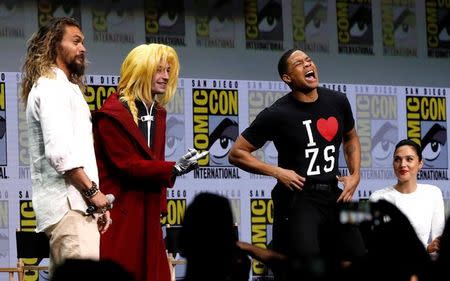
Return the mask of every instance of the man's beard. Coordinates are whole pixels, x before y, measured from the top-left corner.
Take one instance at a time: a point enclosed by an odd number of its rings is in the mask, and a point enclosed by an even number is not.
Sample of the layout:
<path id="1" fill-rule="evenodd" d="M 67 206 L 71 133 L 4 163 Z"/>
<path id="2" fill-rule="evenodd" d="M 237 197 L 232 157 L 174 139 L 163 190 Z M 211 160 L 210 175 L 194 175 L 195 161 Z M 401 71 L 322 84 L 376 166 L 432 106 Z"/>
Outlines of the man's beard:
<path id="1" fill-rule="evenodd" d="M 68 62 L 67 63 L 67 67 L 71 74 L 78 76 L 83 76 L 85 71 L 85 67 L 84 58 L 82 59 L 82 63 L 79 63 L 75 60 L 78 58 L 75 58 Z"/>
<path id="2" fill-rule="evenodd" d="M 86 65 L 85 61 L 85 57 L 84 54 L 82 55 L 75 56 L 71 58 L 68 51 L 67 51 L 63 48 L 60 45 L 60 51 L 66 65 L 70 73 L 70 75 L 74 75 L 80 77 L 84 75 Z M 77 62 L 77 59 L 82 62 L 80 63 Z"/>

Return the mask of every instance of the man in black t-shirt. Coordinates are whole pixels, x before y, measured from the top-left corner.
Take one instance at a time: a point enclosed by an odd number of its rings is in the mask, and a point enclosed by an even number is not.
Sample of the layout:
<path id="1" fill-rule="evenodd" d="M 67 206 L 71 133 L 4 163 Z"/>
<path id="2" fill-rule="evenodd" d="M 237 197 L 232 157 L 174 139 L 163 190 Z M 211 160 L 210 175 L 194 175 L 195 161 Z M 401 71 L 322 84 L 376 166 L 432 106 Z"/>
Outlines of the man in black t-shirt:
<path id="1" fill-rule="evenodd" d="M 349 102 L 345 94 L 319 87 L 318 70 L 311 58 L 301 50 L 293 49 L 286 52 L 280 59 L 278 69 L 281 79 L 288 84 L 292 91 L 279 99 L 271 106 L 263 110 L 246 130 L 237 139 L 229 154 L 229 159 L 231 163 L 249 172 L 271 176 L 277 179 L 277 183 L 272 192 L 272 198 L 274 203 L 273 249 L 291 257 L 310 260 L 324 257 L 328 260 L 348 260 L 364 254 L 364 247 L 359 233 L 338 224 L 337 202 L 350 201 L 360 180 L 360 163 L 361 155 L 359 139 L 354 126 L 354 120 Z M 251 153 L 260 148 L 268 141 L 273 141 L 278 153 L 278 167 L 256 159 Z M 339 149 L 342 142 L 349 172 L 349 176 L 338 176 Z M 338 181 L 344 185 L 343 191 L 337 185 Z"/>

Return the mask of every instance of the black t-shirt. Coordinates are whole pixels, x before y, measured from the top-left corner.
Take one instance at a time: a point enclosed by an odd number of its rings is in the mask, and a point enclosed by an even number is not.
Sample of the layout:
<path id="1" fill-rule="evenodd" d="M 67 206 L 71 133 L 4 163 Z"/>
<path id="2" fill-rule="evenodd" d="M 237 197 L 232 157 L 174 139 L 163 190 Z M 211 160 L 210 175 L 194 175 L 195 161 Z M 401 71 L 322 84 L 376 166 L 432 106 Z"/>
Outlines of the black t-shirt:
<path id="1" fill-rule="evenodd" d="M 283 168 L 295 170 L 299 175 L 306 177 L 307 182 L 322 183 L 334 182 L 338 173 L 339 151 L 343 136 L 354 127 L 354 120 L 349 102 L 345 94 L 320 87 L 318 87 L 318 98 L 315 102 L 309 103 L 300 102 L 293 97 L 292 92 L 279 99 L 271 106 L 261 111 L 250 126 L 242 133 L 243 137 L 255 147 L 260 148 L 268 141 L 273 141 L 278 153 L 278 165 Z"/>

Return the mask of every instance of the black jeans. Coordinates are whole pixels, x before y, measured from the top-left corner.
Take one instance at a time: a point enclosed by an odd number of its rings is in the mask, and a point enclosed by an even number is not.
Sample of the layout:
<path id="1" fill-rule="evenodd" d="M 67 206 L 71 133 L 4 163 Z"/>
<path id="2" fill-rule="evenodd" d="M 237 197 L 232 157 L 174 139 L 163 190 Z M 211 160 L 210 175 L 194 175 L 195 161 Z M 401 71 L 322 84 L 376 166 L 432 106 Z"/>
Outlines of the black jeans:
<path id="1" fill-rule="evenodd" d="M 292 259 L 298 259 L 306 261 L 322 259 L 328 264 L 337 264 L 337 262 L 343 260 L 350 261 L 365 255 L 365 246 L 360 232 L 357 227 L 353 226 L 339 224 L 338 215 L 338 210 L 336 201 L 342 191 L 334 184 L 328 186 L 320 185 L 305 186 L 303 191 L 296 191 L 292 192 L 282 187 L 275 187 L 272 193 L 274 204 L 273 249 L 287 255 Z"/>

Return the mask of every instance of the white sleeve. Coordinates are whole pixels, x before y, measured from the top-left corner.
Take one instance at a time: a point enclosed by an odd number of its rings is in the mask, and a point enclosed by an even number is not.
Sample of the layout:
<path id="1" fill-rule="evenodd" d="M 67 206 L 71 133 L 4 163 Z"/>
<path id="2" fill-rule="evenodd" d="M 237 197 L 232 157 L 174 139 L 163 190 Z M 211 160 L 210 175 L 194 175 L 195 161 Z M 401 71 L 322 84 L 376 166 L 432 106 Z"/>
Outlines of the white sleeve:
<path id="1" fill-rule="evenodd" d="M 39 115 L 45 149 L 45 156 L 53 168 L 59 173 L 63 173 L 68 170 L 82 166 L 82 160 L 79 153 L 73 150 L 77 147 L 74 143 L 74 139 L 73 122 L 77 122 L 73 118 L 73 107 L 70 95 L 71 91 L 70 87 L 58 81 L 44 81 L 42 87 L 42 91 L 39 96 Z"/>
<path id="2" fill-rule="evenodd" d="M 376 202 L 380 200 L 380 197 L 378 192 L 373 192 L 369 197 L 369 201 L 372 202 Z"/>
<path id="3" fill-rule="evenodd" d="M 445 214 L 443 198 L 441 190 L 438 187 L 436 191 L 433 195 L 433 199 L 434 210 L 432 218 L 431 227 L 431 238 L 432 240 L 439 236 L 443 233 L 443 231 L 445 224 Z"/>

